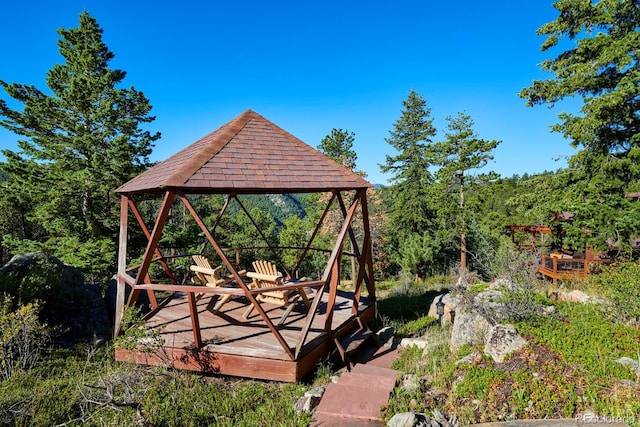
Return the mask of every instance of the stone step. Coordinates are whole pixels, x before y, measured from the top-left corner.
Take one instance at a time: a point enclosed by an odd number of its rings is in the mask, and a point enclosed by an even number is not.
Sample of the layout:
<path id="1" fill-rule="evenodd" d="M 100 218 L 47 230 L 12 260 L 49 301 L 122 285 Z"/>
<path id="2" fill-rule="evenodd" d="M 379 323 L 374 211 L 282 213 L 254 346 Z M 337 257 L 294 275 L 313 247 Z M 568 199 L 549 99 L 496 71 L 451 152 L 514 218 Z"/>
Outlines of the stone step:
<path id="1" fill-rule="evenodd" d="M 315 412 L 315 416 L 326 415 L 356 419 L 377 421 L 381 420 L 380 413 L 380 407 L 387 403 L 391 390 L 386 388 L 374 387 L 368 387 L 365 385 L 341 385 L 339 380 L 338 383 L 328 385 Z"/>
<path id="2" fill-rule="evenodd" d="M 391 391 L 395 387 L 397 382 L 396 380 L 397 372 L 392 370 L 393 376 L 385 374 L 381 375 L 372 374 L 370 370 L 362 369 L 357 372 L 353 371 L 344 373 L 340 376 L 339 383 L 342 386 L 359 386 L 367 388 L 378 388 Z M 361 366 L 367 367 L 364 365 L 358 365 Z"/>
<path id="3" fill-rule="evenodd" d="M 353 351 L 352 356 L 355 363 L 349 372 L 344 372 L 335 384 L 328 385 L 314 413 L 314 420 L 309 426 L 314 427 L 344 426 L 349 427 L 376 427 L 385 425 L 381 417 L 380 410 L 388 401 L 390 394 L 397 382 L 398 372 L 389 367 L 400 354 L 397 350 L 378 346 L 376 340 L 369 335 L 363 340 L 365 344 Z M 365 329 L 351 331 L 349 335 L 359 337 L 367 329 L 365 324 Z M 350 348 L 348 339 L 345 339 L 346 348 Z"/>

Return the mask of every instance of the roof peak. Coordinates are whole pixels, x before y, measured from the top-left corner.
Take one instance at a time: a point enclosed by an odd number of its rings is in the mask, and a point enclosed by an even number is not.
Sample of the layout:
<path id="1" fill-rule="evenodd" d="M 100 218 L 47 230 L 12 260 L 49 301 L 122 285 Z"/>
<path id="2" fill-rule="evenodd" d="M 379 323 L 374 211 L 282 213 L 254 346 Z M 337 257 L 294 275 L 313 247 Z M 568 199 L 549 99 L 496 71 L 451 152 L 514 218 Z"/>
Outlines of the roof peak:
<path id="1" fill-rule="evenodd" d="M 362 188 L 371 186 L 367 181 L 352 171 L 343 167 L 288 132 L 279 127 L 251 109 L 247 109 L 235 118 L 118 188 L 119 193 L 157 192 L 169 188 L 179 188 L 186 192 L 221 193 L 234 191 L 282 193 L 286 192 L 325 191 L 331 189 Z"/>

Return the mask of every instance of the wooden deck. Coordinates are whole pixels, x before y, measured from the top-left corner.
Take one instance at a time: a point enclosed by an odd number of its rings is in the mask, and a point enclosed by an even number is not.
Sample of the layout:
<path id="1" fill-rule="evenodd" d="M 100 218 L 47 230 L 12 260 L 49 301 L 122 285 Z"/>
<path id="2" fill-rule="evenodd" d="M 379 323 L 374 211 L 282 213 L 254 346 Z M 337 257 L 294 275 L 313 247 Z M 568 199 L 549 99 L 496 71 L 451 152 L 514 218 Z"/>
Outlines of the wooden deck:
<path id="1" fill-rule="evenodd" d="M 325 332 L 326 309 L 328 294 L 324 293 L 306 338 L 295 361 L 291 359 L 260 316 L 255 313 L 246 321 L 242 317 L 249 303 L 246 297 L 236 297 L 224 305 L 219 313 L 213 313 L 206 308 L 212 297 L 206 294 L 197 301 L 198 318 L 203 345 L 201 349 L 195 348 L 187 294 L 176 292 L 169 302 L 150 319 L 145 324 L 150 336 L 154 336 L 155 344 L 144 346 L 134 352 L 120 348 L 116 349 L 116 360 L 148 365 L 162 365 L 178 369 L 186 369 L 205 373 L 283 381 L 298 381 L 313 370 L 319 361 L 326 357 L 334 347 L 333 338 L 342 336 L 352 327 L 355 317 L 352 313 L 353 293 L 338 292 L 332 319 L 330 333 Z M 295 347 L 308 320 L 307 308 L 299 301 L 283 325 L 277 328 L 289 347 L 296 353 Z M 375 316 L 375 306 L 362 297 L 357 316 L 368 322 Z M 282 307 L 263 302 L 262 307 L 276 325 L 284 312 Z"/>
<path id="2" fill-rule="evenodd" d="M 586 258 L 576 258 L 572 257 L 566 258 L 559 258 L 555 256 L 543 255 L 540 263 L 536 267 L 536 271 L 543 276 L 552 280 L 554 285 L 560 280 L 567 280 L 588 277 L 590 266 L 607 264 L 612 261 L 607 258 L 592 257 Z"/>

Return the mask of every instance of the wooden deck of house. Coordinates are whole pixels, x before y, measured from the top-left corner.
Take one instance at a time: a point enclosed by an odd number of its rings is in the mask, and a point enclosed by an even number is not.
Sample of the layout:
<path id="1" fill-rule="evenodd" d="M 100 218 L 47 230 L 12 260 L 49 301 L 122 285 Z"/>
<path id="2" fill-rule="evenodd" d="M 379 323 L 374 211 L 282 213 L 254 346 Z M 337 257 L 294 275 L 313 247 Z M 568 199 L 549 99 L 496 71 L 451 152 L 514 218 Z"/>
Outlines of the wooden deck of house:
<path id="1" fill-rule="evenodd" d="M 255 314 L 246 321 L 242 316 L 249 303 L 245 297 L 238 297 L 225 304 L 220 313 L 212 313 L 207 307 L 211 298 L 207 294 L 196 303 L 203 346 L 196 350 L 187 295 L 178 291 L 165 306 L 146 322 L 145 326 L 153 342 L 148 342 L 137 350 L 131 351 L 120 348 L 116 350 L 116 360 L 149 365 L 161 365 L 179 369 L 185 369 L 204 373 L 293 382 L 301 379 L 314 370 L 317 364 L 335 348 L 333 339 L 347 333 L 353 326 L 355 317 L 352 313 L 353 293 L 339 291 L 334 308 L 330 335 L 325 332 L 325 312 L 329 294 L 324 293 L 306 338 L 295 361 L 290 358 L 260 316 Z M 278 331 L 293 350 L 307 321 L 306 307 L 299 302 Z M 375 306 L 363 297 L 358 308 L 359 317 L 367 322 L 375 316 Z M 263 302 L 262 307 L 275 324 L 283 313 L 283 308 Z"/>
<path id="2" fill-rule="evenodd" d="M 602 257 L 587 250 L 586 256 L 568 256 L 561 253 L 546 255 L 541 256 L 540 262 L 536 267 L 536 272 L 540 273 L 542 276 L 552 280 L 553 284 L 556 285 L 558 280 L 566 280 L 584 278 L 588 276 L 591 266 L 607 264 L 611 262 L 611 258 Z"/>

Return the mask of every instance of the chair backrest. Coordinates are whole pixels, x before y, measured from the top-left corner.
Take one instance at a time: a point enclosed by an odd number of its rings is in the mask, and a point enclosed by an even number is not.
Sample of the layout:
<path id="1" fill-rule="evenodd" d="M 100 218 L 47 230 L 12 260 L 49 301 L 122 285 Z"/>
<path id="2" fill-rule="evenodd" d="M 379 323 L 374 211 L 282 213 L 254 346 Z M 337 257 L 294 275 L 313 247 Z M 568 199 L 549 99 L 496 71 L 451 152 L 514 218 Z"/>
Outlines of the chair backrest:
<path id="1" fill-rule="evenodd" d="M 284 279 L 281 273 L 277 271 L 277 266 L 270 262 L 262 260 L 253 261 L 253 266 L 256 274 L 247 273 L 248 276 L 254 278 L 254 283 L 261 287 L 276 287 L 282 285 Z"/>
<path id="2" fill-rule="evenodd" d="M 192 255 L 192 257 L 196 265 L 200 266 L 200 267 L 212 269 L 212 267 L 209 261 L 205 256 L 201 255 Z"/>
<path id="3" fill-rule="evenodd" d="M 192 269 L 196 274 L 197 278 L 202 282 L 202 284 L 208 285 L 219 286 L 225 280 L 220 277 L 222 266 L 220 266 L 213 268 L 207 258 L 201 255 L 191 255 L 196 265 L 197 266 L 207 270 L 208 271 L 196 270 Z"/>
<path id="4" fill-rule="evenodd" d="M 281 276 L 277 269 L 276 265 L 270 262 L 262 260 L 258 260 L 253 262 L 253 266 L 256 272 L 262 274 L 274 276 Z"/>

